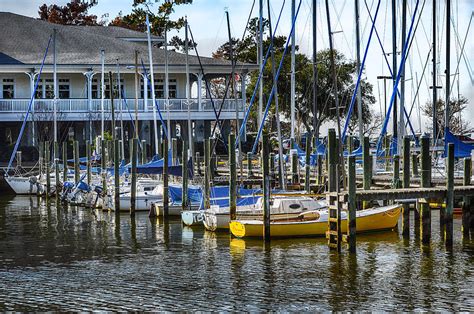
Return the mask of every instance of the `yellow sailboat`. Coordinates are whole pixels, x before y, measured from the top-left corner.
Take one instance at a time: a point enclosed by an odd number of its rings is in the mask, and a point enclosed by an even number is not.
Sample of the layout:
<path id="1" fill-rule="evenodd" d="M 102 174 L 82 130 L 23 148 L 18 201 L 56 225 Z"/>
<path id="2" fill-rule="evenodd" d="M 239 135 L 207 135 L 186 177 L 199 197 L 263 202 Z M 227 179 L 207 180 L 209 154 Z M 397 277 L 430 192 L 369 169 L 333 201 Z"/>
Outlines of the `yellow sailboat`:
<path id="1" fill-rule="evenodd" d="M 273 219 L 270 224 L 270 233 L 271 237 L 291 237 L 314 236 L 324 236 L 328 228 L 328 220 L 329 214 L 327 210 L 315 210 L 303 212 L 297 217 Z M 391 229 L 396 227 L 402 209 L 402 205 L 393 205 L 362 210 L 356 212 L 356 228 L 357 232 L 365 232 Z M 234 236 L 239 238 L 252 237 L 263 237 L 263 220 L 235 220 L 230 222 L 230 230 Z M 342 233 L 347 232 L 347 212 L 342 212 L 341 221 Z"/>

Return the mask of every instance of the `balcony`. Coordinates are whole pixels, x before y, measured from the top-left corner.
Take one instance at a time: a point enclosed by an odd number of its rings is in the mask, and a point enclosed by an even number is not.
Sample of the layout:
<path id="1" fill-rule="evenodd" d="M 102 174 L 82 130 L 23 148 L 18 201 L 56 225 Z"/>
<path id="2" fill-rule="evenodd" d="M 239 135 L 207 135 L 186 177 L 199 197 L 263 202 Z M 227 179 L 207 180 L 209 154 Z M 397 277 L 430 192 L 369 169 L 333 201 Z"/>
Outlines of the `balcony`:
<path id="1" fill-rule="evenodd" d="M 56 103 L 58 116 L 58 120 L 75 121 L 83 121 L 100 118 L 101 112 L 101 99 L 92 99 L 89 104 L 89 99 L 59 99 Z M 14 121 L 22 118 L 26 114 L 30 100 L 28 99 L 0 99 L 0 121 Z M 187 119 L 188 115 L 188 105 L 186 99 L 169 99 L 169 107 L 166 106 L 164 99 L 157 99 L 156 101 L 165 120 L 169 111 L 170 119 L 177 120 Z M 197 99 L 191 99 L 189 109 L 192 115 L 192 120 L 213 120 L 215 116 L 210 99 L 202 99 L 200 105 Z M 230 99 L 225 100 L 221 115 L 221 119 L 235 119 L 236 105 L 240 111 L 239 118 L 243 118 L 245 106 L 243 99 Z M 121 104 L 117 98 L 114 102 L 116 114 L 122 110 L 124 120 L 130 120 L 135 112 L 135 99 L 123 99 Z M 35 99 L 32 111 L 37 116 L 53 114 L 53 99 Z M 153 104 L 151 99 L 148 99 L 146 104 L 144 99 L 139 99 L 137 108 L 140 120 L 153 120 Z M 111 106 L 111 99 L 104 99 L 104 111 L 108 118 L 110 118 Z M 218 110 L 223 100 L 214 99 L 214 104 Z"/>

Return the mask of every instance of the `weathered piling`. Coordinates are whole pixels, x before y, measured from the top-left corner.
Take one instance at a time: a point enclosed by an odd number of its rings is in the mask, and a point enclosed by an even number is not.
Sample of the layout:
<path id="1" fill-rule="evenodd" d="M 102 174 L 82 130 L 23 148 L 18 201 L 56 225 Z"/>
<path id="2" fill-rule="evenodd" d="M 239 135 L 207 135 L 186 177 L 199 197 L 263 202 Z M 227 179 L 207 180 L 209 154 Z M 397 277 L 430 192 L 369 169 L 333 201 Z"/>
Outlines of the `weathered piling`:
<path id="1" fill-rule="evenodd" d="M 172 159 L 173 165 L 177 164 L 178 158 L 178 148 L 177 150 L 178 145 L 177 138 L 172 138 L 171 141 L 172 141 L 171 145 L 172 149 Z"/>
<path id="2" fill-rule="evenodd" d="M 210 207 L 210 177 L 211 179 L 210 172 L 210 152 L 211 150 L 210 139 L 206 138 L 204 142 L 204 205 L 205 209 L 209 209 Z"/>
<path id="3" fill-rule="evenodd" d="M 182 167 L 182 209 L 183 211 L 188 209 L 188 149 L 188 145 L 186 140 L 185 139 L 182 143 L 182 163 L 181 161 Z"/>
<path id="4" fill-rule="evenodd" d="M 231 221 L 236 219 L 236 210 L 237 188 L 237 179 L 236 160 L 236 156 L 235 152 L 234 145 L 230 144 L 228 145 L 229 165 L 230 170 L 229 193 L 229 201 L 230 219 Z M 230 133 L 228 139 L 228 143 L 235 143 L 235 135 L 232 133 Z"/>
<path id="5" fill-rule="evenodd" d="M 59 201 L 60 192 L 61 186 L 60 176 L 59 165 L 59 144 L 56 140 L 54 143 L 54 157 L 55 177 L 55 199 L 57 204 Z"/>
<path id="6" fill-rule="evenodd" d="M 168 142 L 167 138 L 163 138 L 163 161 L 164 159 L 163 168 L 163 215 L 165 219 L 169 217 L 169 193 L 168 188 L 169 190 L 168 162 L 169 157 L 168 156 Z"/>
<path id="7" fill-rule="evenodd" d="M 418 155 L 415 153 L 414 153 L 411 155 L 412 159 L 412 174 L 413 176 L 417 176 L 419 175 L 418 166 Z"/>
<path id="8" fill-rule="evenodd" d="M 62 144 L 62 152 L 63 170 L 63 182 L 66 182 L 68 179 L 68 171 L 67 152 L 67 141 L 64 141 Z"/>
<path id="9" fill-rule="evenodd" d="M 318 154 L 317 157 L 317 173 L 316 171 L 317 179 L 317 184 L 319 185 L 323 184 L 323 164 L 322 166 L 323 161 L 322 156 Z"/>
<path id="10" fill-rule="evenodd" d="M 310 181 L 311 181 L 310 176 L 310 166 L 311 146 L 311 142 L 308 138 L 306 141 L 305 154 L 305 189 L 307 193 L 310 193 L 311 192 L 311 188 Z"/>
<path id="11" fill-rule="evenodd" d="M 143 140 L 141 142 L 141 164 L 145 164 L 147 161 L 147 151 L 146 142 L 147 141 Z"/>
<path id="12" fill-rule="evenodd" d="M 337 183 L 336 172 L 337 162 L 337 158 L 338 150 L 337 152 L 336 134 L 334 129 L 329 129 L 328 132 L 328 159 L 327 157 L 328 163 L 328 192 L 332 192 L 336 191 Z"/>
<path id="13" fill-rule="evenodd" d="M 114 160 L 114 204 L 115 212 L 118 216 L 120 213 L 120 175 L 119 171 L 120 159 L 119 153 L 120 149 L 119 139 L 115 139 L 113 142 Z"/>
<path id="14" fill-rule="evenodd" d="M 348 224 L 348 242 L 349 250 L 352 254 L 356 252 L 356 181 L 355 160 L 355 156 L 349 156 L 348 163 Z"/>
<path id="15" fill-rule="evenodd" d="M 22 153 L 21 151 L 17 151 L 16 154 L 17 167 L 21 167 L 22 165 Z"/>
<path id="16" fill-rule="evenodd" d="M 91 165 L 91 144 L 89 140 L 87 140 L 86 143 L 86 157 L 87 161 L 86 165 L 87 171 L 87 184 L 90 185 L 92 180 Z"/>
<path id="17" fill-rule="evenodd" d="M 405 136 L 403 140 L 403 188 L 410 188 L 410 140 L 409 136 Z M 405 237 L 409 237 L 410 229 L 410 210 L 408 202 L 403 204 L 402 227 L 402 235 Z"/>
<path id="18" fill-rule="evenodd" d="M 462 212 L 462 233 L 464 238 L 469 237 L 471 216 L 472 213 L 470 212 L 471 206 L 471 198 L 466 196 L 463 197 Z M 471 158 L 464 158 L 464 169 L 463 186 L 467 186 L 471 185 L 472 165 Z"/>
<path id="19" fill-rule="evenodd" d="M 421 187 L 431 187 L 431 158 L 429 149 L 430 145 L 430 140 L 429 136 L 425 135 L 421 137 Z M 431 237 L 431 210 L 428 203 L 424 201 L 423 202 L 417 201 L 421 218 L 421 239 L 423 244 L 429 244 Z"/>
<path id="20" fill-rule="evenodd" d="M 74 162 L 74 174 L 76 184 L 80 179 L 79 154 L 79 143 L 76 139 L 73 143 L 74 144 L 73 148 Z"/>
<path id="21" fill-rule="evenodd" d="M 107 147 L 107 142 L 106 140 L 102 138 L 101 141 L 101 171 L 103 194 L 107 195 L 107 173 L 106 169 L 107 165 L 107 150 L 106 145 Z"/>
<path id="22" fill-rule="evenodd" d="M 119 160 L 123 160 L 125 156 L 124 155 L 122 150 L 121 147 L 123 147 L 123 142 L 122 140 L 118 140 L 119 150 Z"/>
<path id="23" fill-rule="evenodd" d="M 447 180 L 446 185 L 447 189 L 446 198 L 445 223 L 445 240 L 446 246 L 451 247 L 453 243 L 453 219 L 454 197 L 454 143 L 448 143 L 447 162 Z"/>
<path id="24" fill-rule="evenodd" d="M 248 152 L 247 155 L 247 172 L 248 178 L 254 177 L 253 176 L 253 172 L 252 159 L 253 155 L 252 152 Z"/>
<path id="25" fill-rule="evenodd" d="M 139 139 L 136 138 L 132 139 L 132 147 L 130 156 L 131 164 L 131 185 L 130 214 L 133 218 L 135 216 L 136 206 L 136 200 L 137 178 L 137 170 L 138 148 L 138 140 Z"/>
<path id="26" fill-rule="evenodd" d="M 44 146 L 45 150 L 45 155 L 44 153 L 45 158 L 45 162 L 46 180 L 46 199 L 50 198 L 49 197 L 49 193 L 51 192 L 51 188 L 50 161 L 50 142 L 48 141 L 46 141 Z"/>
<path id="27" fill-rule="evenodd" d="M 276 175 L 275 170 L 275 155 L 274 153 L 270 153 L 268 158 L 269 158 L 270 175 L 272 182 L 271 186 L 272 185 L 273 187 L 273 181 L 274 183 Z"/>
<path id="28" fill-rule="evenodd" d="M 399 155 L 394 155 L 393 158 L 393 176 L 392 187 L 395 188 L 399 188 L 401 187 L 400 174 L 400 160 Z"/>
<path id="29" fill-rule="evenodd" d="M 299 162 L 297 151 L 292 149 L 291 151 L 290 149 L 291 155 L 291 180 L 292 184 L 297 184 L 299 183 L 298 176 L 298 160 Z"/>
<path id="30" fill-rule="evenodd" d="M 363 166 L 363 189 L 366 190 L 370 190 L 372 178 L 371 175 L 372 174 L 371 167 L 370 145 L 369 137 L 365 136 L 363 140 L 362 146 L 363 152 L 362 150 Z M 364 209 L 369 208 L 370 204 L 369 202 L 364 201 L 363 203 L 363 207 Z"/>
<path id="31" fill-rule="evenodd" d="M 264 224 L 264 240 L 268 242 L 270 239 L 270 188 L 269 163 L 268 157 L 269 151 L 268 134 L 264 132 L 262 139 L 262 152 L 263 184 L 263 202 Z"/>
<path id="32" fill-rule="evenodd" d="M 44 142 L 39 142 L 39 175 L 42 180 L 43 177 L 45 163 L 44 165 L 44 157 L 45 151 L 44 146 Z M 32 189 L 32 185 L 30 183 L 30 189 Z M 39 191 L 37 189 L 37 195 L 39 195 Z"/>

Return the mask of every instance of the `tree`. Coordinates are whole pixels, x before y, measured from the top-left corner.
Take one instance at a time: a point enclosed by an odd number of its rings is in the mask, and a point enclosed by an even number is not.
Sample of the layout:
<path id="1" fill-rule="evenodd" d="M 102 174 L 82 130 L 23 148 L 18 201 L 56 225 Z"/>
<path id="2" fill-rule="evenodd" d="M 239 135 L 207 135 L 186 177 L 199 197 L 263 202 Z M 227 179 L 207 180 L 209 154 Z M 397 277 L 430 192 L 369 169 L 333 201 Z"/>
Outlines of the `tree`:
<path id="1" fill-rule="evenodd" d="M 460 96 L 459 99 L 450 99 L 449 104 L 449 128 L 452 133 L 460 135 L 469 134 L 473 132 L 474 130 L 469 121 L 463 119 L 462 115 L 463 111 L 467 108 L 468 100 L 464 96 Z M 436 117 L 437 123 L 439 130 L 439 137 L 442 138 L 444 137 L 445 122 L 445 101 L 441 99 L 438 99 L 437 104 L 437 108 Z M 432 102 L 428 101 L 421 109 L 423 114 L 432 120 L 433 114 Z M 432 132 L 432 126 L 433 125 L 429 124 L 428 129 L 429 132 Z"/>
<path id="2" fill-rule="evenodd" d="M 40 20 L 44 20 L 51 23 L 67 25 L 83 25 L 94 26 L 103 25 L 103 23 L 97 21 L 97 15 L 89 15 L 88 11 L 94 4 L 90 3 L 86 3 L 80 0 L 72 0 L 64 6 L 59 6 L 55 4 L 49 6 L 45 4 L 41 5 L 38 12 Z"/>
<path id="3" fill-rule="evenodd" d="M 184 4 L 192 4 L 192 0 L 184 0 L 164 1 L 160 3 L 156 12 L 153 12 L 154 3 L 146 0 L 133 0 L 133 9 L 130 14 L 124 15 L 121 11 L 109 24 L 109 26 L 117 26 L 141 32 L 146 32 L 146 16 L 148 13 L 150 24 L 150 28 L 151 34 L 158 36 L 164 36 L 164 30 L 174 29 L 179 30 L 184 27 L 185 21 L 184 16 L 176 19 L 171 19 L 171 14 L 175 12 L 175 7 Z M 174 47 L 179 50 L 184 51 L 185 41 L 175 35 L 169 42 Z M 190 49 L 194 49 L 190 39 L 188 43 Z"/>
<path id="4" fill-rule="evenodd" d="M 312 121 L 313 114 L 312 95 L 312 61 L 305 55 L 298 52 L 298 46 L 296 46 L 295 64 L 296 74 L 296 102 L 297 118 L 305 127 L 309 133 L 313 128 Z M 337 117 L 335 109 L 335 97 L 332 87 L 333 83 L 330 68 L 330 50 L 322 50 L 317 53 L 318 83 L 317 95 L 318 105 L 318 115 L 320 125 L 327 121 L 334 121 Z M 357 74 L 355 61 L 346 59 L 342 53 L 334 51 L 335 62 L 338 86 L 338 95 L 342 110 L 338 114 L 345 118 L 355 86 L 354 82 Z M 236 59 L 241 62 L 256 63 L 257 49 L 257 17 L 250 21 L 247 35 L 243 40 L 231 39 Z M 290 115 L 290 71 L 291 67 L 290 46 L 283 62 L 278 82 L 279 111 L 283 118 L 289 119 Z M 362 99 L 363 119 L 364 125 L 368 125 L 374 116 L 369 107 L 375 102 L 372 85 L 363 79 L 360 84 Z M 275 69 L 279 66 L 287 39 L 285 36 L 275 36 L 273 42 Z M 269 57 L 263 72 L 265 98 L 270 94 L 272 87 L 272 63 Z M 230 45 L 227 41 L 213 53 L 213 58 L 230 59 Z M 256 121 L 258 105 L 254 105 L 251 113 L 249 127 L 250 131 L 256 131 L 257 125 Z M 259 74 L 256 70 L 250 76 L 248 89 L 250 93 L 246 96 L 251 97 Z M 357 105 L 354 105 L 350 126 L 351 130 L 357 127 Z M 276 128 L 274 116 L 275 110 L 273 102 L 270 112 L 272 131 Z M 268 37 L 264 39 L 263 48 L 264 56 L 272 41 Z M 283 130 L 289 133 L 289 125 L 281 123 Z M 254 101 L 258 103 L 258 92 Z M 269 25 L 264 20 L 264 26 Z M 264 98 L 264 104 L 268 100 Z"/>

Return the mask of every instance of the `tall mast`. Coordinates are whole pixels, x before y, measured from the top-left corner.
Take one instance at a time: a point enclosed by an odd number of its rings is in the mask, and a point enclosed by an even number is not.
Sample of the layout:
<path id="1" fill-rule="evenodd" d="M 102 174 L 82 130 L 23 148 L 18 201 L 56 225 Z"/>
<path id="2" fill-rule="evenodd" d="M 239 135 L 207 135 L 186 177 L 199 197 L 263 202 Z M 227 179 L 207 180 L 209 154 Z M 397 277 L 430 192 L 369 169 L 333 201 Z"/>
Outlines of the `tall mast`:
<path id="1" fill-rule="evenodd" d="M 139 82 L 138 63 L 138 52 L 139 51 L 135 50 L 135 138 L 138 139 L 139 137 L 138 118 L 138 98 Z M 147 90 L 144 90 L 144 94 L 147 93 Z M 146 78 L 144 78 L 145 82 Z M 147 105 L 146 103 L 145 106 Z"/>
<path id="2" fill-rule="evenodd" d="M 54 143 L 57 143 L 57 104 L 58 94 L 57 73 L 57 64 L 56 57 L 57 53 L 56 46 L 57 48 L 56 41 L 56 35 L 57 31 L 54 27 L 53 34 L 53 85 L 54 83 L 53 90 L 54 94 L 53 99 L 53 133 L 54 131 L 53 137 Z M 56 150 L 53 150 L 53 160 L 57 157 L 56 154 Z"/>
<path id="3" fill-rule="evenodd" d="M 259 36 L 258 55 L 258 59 L 259 67 L 261 70 L 263 63 L 263 0 L 259 0 Z M 258 121 L 258 125 L 260 125 L 262 120 L 263 110 L 263 75 L 260 80 L 259 89 L 259 102 Z"/>
<path id="4" fill-rule="evenodd" d="M 451 9 L 451 0 L 447 0 L 446 3 L 446 74 L 446 79 L 445 86 L 446 84 L 445 113 L 445 130 L 448 131 L 449 129 L 449 111 L 450 89 L 450 37 Z M 446 131 L 445 134 L 446 137 Z"/>
<path id="5" fill-rule="evenodd" d="M 312 0 L 312 44 L 313 74 L 312 72 L 313 78 L 313 122 L 315 141 L 315 147 L 316 149 L 319 137 L 319 127 L 318 116 L 317 93 L 317 36 L 317 21 L 316 17 L 317 7 L 317 0 Z"/>
<path id="6" fill-rule="evenodd" d="M 101 49 L 101 138 L 104 139 L 105 125 L 104 118 L 105 120 L 105 110 L 104 106 L 105 94 L 105 75 L 104 71 L 105 55 L 105 51 Z"/>
<path id="7" fill-rule="evenodd" d="M 168 64 L 169 60 L 168 59 L 168 46 L 167 33 L 167 29 L 166 20 L 165 22 L 164 38 L 165 58 L 165 72 L 164 83 L 165 101 L 165 105 L 167 109 L 167 135 L 168 143 L 171 143 L 171 131 L 170 114 L 169 93 L 169 81 Z"/>
<path id="8" fill-rule="evenodd" d="M 393 75 L 393 84 L 394 88 L 397 74 L 397 44 L 396 37 L 397 39 L 396 24 L 396 0 L 392 0 L 392 59 L 393 65 L 392 63 Z M 398 135 L 398 130 L 397 103 L 397 96 L 394 97 L 393 108 L 393 138 L 392 142 L 397 139 Z M 394 153 L 397 153 L 396 149 Z"/>
<path id="9" fill-rule="evenodd" d="M 121 79 L 120 70 L 120 66 L 118 58 L 117 61 L 117 79 L 118 89 L 117 89 L 119 94 L 118 96 L 119 104 L 120 124 L 120 129 L 121 149 L 121 153 L 122 159 L 125 159 L 124 140 L 124 129 L 123 120 L 122 99 Z"/>
<path id="10" fill-rule="evenodd" d="M 158 129 L 157 125 L 156 106 L 155 84 L 154 83 L 154 72 L 152 52 L 151 35 L 149 19 L 148 14 L 146 16 L 147 31 L 148 51 L 149 56 L 150 76 L 150 80 L 152 96 L 153 119 L 155 150 L 155 155 L 158 155 L 158 148 L 159 144 L 158 139 Z M 144 90 L 144 94 L 148 91 Z M 146 77 L 143 79 L 146 80 Z"/>
<path id="11" fill-rule="evenodd" d="M 437 40 L 436 33 L 436 26 L 437 28 L 436 22 L 437 18 L 436 13 L 437 12 L 436 7 L 436 0 L 433 0 L 432 21 L 432 28 L 433 44 L 432 51 L 433 55 L 432 58 L 432 87 L 433 91 L 432 92 L 432 118 L 433 140 L 433 145 L 436 146 L 436 141 L 438 132 L 437 117 L 437 97 L 438 99 L 437 92 L 437 71 L 436 38 Z"/>
<path id="12" fill-rule="evenodd" d="M 185 17 L 185 46 L 186 68 L 186 99 L 188 108 L 188 142 L 189 152 L 188 156 L 194 156 L 193 151 L 192 126 L 191 119 L 190 107 L 191 107 L 190 96 L 190 92 L 189 69 L 189 55 L 188 32 L 188 24 L 187 17 Z"/>
<path id="13" fill-rule="evenodd" d="M 360 57 L 360 27 L 359 4 L 359 0 L 355 0 L 355 11 L 356 33 L 356 57 L 357 59 L 356 64 L 357 68 L 357 72 L 360 73 L 361 69 L 360 64 L 361 66 Z M 359 140 L 360 145 L 362 145 L 364 137 L 363 122 L 362 114 L 363 114 L 362 108 L 361 89 L 362 88 L 358 88 L 357 93 L 357 98 L 358 118 Z"/>
<path id="14" fill-rule="evenodd" d="M 400 151 L 401 146 L 403 139 L 404 134 L 405 136 L 405 117 L 404 113 L 405 107 L 405 66 L 403 66 L 401 76 L 401 83 L 400 81 L 401 86 L 400 95 L 400 111 L 399 135 L 397 145 L 398 145 L 397 152 Z M 402 32 L 401 36 L 402 50 L 405 48 L 406 34 L 406 26 L 407 4 L 407 0 L 402 0 Z"/>
<path id="15" fill-rule="evenodd" d="M 294 141 L 295 135 L 294 131 L 295 129 L 295 36 L 296 30 L 291 33 L 291 72 L 290 97 L 290 107 L 291 113 L 290 111 L 291 125 L 291 134 L 290 138 Z M 291 21 L 296 24 L 295 17 L 295 0 L 292 0 L 291 5 Z"/>

